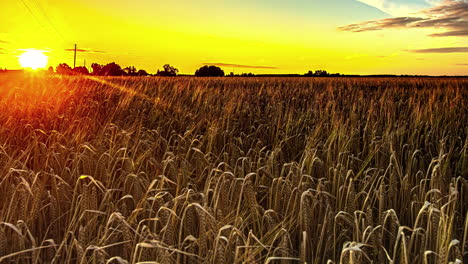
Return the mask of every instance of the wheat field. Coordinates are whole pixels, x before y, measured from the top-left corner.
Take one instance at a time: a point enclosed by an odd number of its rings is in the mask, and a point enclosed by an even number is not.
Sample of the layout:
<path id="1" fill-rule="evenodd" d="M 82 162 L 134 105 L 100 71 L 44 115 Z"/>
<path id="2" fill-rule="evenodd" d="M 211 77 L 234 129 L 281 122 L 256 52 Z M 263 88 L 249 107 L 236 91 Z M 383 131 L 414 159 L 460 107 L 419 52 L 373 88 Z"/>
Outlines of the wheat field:
<path id="1" fill-rule="evenodd" d="M 253 78 L 124 78 L 69 77 L 33 75 L 25 76 L 3 74 L 0 80 L 0 263 L 369 263 L 462 263 L 468 252 L 468 80 L 444 78 Z"/>

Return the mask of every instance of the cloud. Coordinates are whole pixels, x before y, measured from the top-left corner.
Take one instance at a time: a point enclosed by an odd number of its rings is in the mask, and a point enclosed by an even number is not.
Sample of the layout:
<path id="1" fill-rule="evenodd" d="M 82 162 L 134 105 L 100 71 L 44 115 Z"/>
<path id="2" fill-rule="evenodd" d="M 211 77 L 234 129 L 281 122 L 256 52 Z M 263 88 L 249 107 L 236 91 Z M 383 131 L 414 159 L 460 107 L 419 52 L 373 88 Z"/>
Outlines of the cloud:
<path id="1" fill-rule="evenodd" d="M 454 65 L 461 66 L 468 66 L 468 63 L 459 63 L 457 64 Z"/>
<path id="2" fill-rule="evenodd" d="M 1 32 L 0 33 L 0 44 L 11 44 L 19 37 L 17 36 L 9 33 Z"/>
<path id="3" fill-rule="evenodd" d="M 107 53 L 104 51 L 92 50 L 86 49 L 76 49 L 77 52 L 90 53 Z M 66 51 L 75 51 L 75 49 L 63 49 Z"/>
<path id="4" fill-rule="evenodd" d="M 419 0 L 415 0 L 410 3 L 402 1 L 394 0 L 356 0 L 358 1 L 374 7 L 384 12 L 393 16 L 406 16 L 413 13 L 418 10 L 426 8 L 431 5 L 431 1 Z"/>
<path id="5" fill-rule="evenodd" d="M 360 32 L 370 31 L 377 30 L 381 30 L 385 28 L 398 28 L 405 27 L 412 23 L 425 20 L 424 18 L 410 17 L 400 17 L 396 18 L 389 18 L 378 20 L 372 21 L 368 21 L 356 24 L 352 24 L 344 26 L 338 28 L 343 31 Z"/>
<path id="6" fill-rule="evenodd" d="M 467 53 L 468 51 L 468 47 L 446 47 L 444 48 L 437 48 L 423 49 L 409 50 L 410 52 L 417 53 Z"/>
<path id="7" fill-rule="evenodd" d="M 203 65 L 212 65 L 222 67 L 226 67 L 241 68 L 258 69 L 278 69 L 277 67 L 265 66 L 260 66 L 242 65 L 237 64 L 219 63 L 203 63 Z"/>
<path id="8" fill-rule="evenodd" d="M 468 0 L 441 0 L 436 6 L 424 9 L 416 13 L 415 16 L 406 16 L 367 21 L 340 27 L 338 29 L 342 31 L 359 32 L 381 30 L 391 28 L 426 28 L 441 29 L 444 31 L 428 35 L 434 37 L 456 36 L 463 37 L 468 36 Z"/>
<path id="9" fill-rule="evenodd" d="M 451 31 L 439 33 L 435 33 L 428 36 L 434 37 L 438 37 L 453 36 L 468 36 L 468 29 L 465 30 Z"/>

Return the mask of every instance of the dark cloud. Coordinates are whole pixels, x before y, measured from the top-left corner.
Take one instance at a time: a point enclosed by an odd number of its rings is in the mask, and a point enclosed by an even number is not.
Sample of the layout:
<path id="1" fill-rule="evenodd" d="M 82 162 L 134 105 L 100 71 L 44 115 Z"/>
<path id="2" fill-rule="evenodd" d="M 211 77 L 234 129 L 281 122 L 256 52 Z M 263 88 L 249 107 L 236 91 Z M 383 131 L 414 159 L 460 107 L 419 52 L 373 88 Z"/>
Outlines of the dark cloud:
<path id="1" fill-rule="evenodd" d="M 468 66 L 468 63 L 458 63 L 460 64 L 456 64 L 454 65 L 461 66 Z"/>
<path id="2" fill-rule="evenodd" d="M 0 40 L 0 43 L 5 44 L 9 44 L 9 42 L 8 41 Z"/>
<path id="3" fill-rule="evenodd" d="M 339 30 L 345 31 L 358 32 L 363 32 L 367 31 L 380 30 L 386 28 L 397 28 L 404 27 L 412 23 L 425 20 L 424 18 L 413 17 L 398 17 L 396 18 L 388 18 L 379 20 L 371 21 L 366 21 L 361 23 L 355 24 L 339 27 Z"/>
<path id="4" fill-rule="evenodd" d="M 468 0 L 463 0 L 459 1 L 453 0 L 442 0 L 437 6 L 425 9 L 417 13 L 417 15 L 413 17 L 399 17 L 382 19 L 363 22 L 340 27 L 337 29 L 344 31 L 357 32 L 361 32 L 379 30 L 391 28 L 426 28 L 443 29 L 443 32 L 431 34 L 432 37 L 457 36 L 468 36 Z"/>
<path id="5" fill-rule="evenodd" d="M 464 29 L 466 30 L 450 31 L 439 33 L 435 33 L 428 36 L 435 37 L 454 36 L 468 36 L 468 29 Z"/>
<path id="6" fill-rule="evenodd" d="M 423 49 L 409 50 L 410 52 L 417 53 L 464 53 L 468 52 L 468 47 L 446 47 L 444 48 L 437 48 Z"/>
<path id="7" fill-rule="evenodd" d="M 236 64 L 220 63 L 203 63 L 203 65 L 212 65 L 222 67 L 228 67 L 241 68 L 258 69 L 278 69 L 277 67 L 265 66 L 261 66 L 243 65 Z"/>
<path id="8" fill-rule="evenodd" d="M 84 49 L 76 49 L 77 52 L 90 53 L 107 53 L 103 51 L 94 50 Z M 75 51 L 75 49 L 63 49 L 66 51 Z"/>

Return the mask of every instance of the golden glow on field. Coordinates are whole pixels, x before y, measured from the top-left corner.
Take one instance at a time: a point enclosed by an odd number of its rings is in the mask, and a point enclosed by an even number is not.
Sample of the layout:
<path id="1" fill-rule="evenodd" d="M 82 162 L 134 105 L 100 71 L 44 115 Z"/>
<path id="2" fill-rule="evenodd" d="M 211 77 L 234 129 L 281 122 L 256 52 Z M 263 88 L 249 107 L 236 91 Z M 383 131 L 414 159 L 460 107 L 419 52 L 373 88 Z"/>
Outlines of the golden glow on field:
<path id="1" fill-rule="evenodd" d="M 28 50 L 19 56 L 19 61 L 20 65 L 24 68 L 29 68 L 35 70 L 46 67 L 48 62 L 48 57 L 42 52 L 38 50 Z"/>

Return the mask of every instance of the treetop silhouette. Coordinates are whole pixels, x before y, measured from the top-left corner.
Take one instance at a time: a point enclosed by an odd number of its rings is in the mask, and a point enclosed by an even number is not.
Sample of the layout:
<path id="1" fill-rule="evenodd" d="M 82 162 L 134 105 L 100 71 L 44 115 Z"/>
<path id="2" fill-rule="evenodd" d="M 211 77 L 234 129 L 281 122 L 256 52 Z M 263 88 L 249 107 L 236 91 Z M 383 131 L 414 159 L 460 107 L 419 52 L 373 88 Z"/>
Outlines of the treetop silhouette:
<path id="1" fill-rule="evenodd" d="M 225 75 L 224 71 L 220 68 L 216 66 L 212 65 L 212 66 L 205 65 L 197 70 L 196 69 L 195 76 L 208 77 L 222 77 Z"/>
<path id="2" fill-rule="evenodd" d="M 168 64 L 165 64 L 162 71 L 158 70 L 156 75 L 159 76 L 176 76 L 179 71 L 178 69 Z"/>

